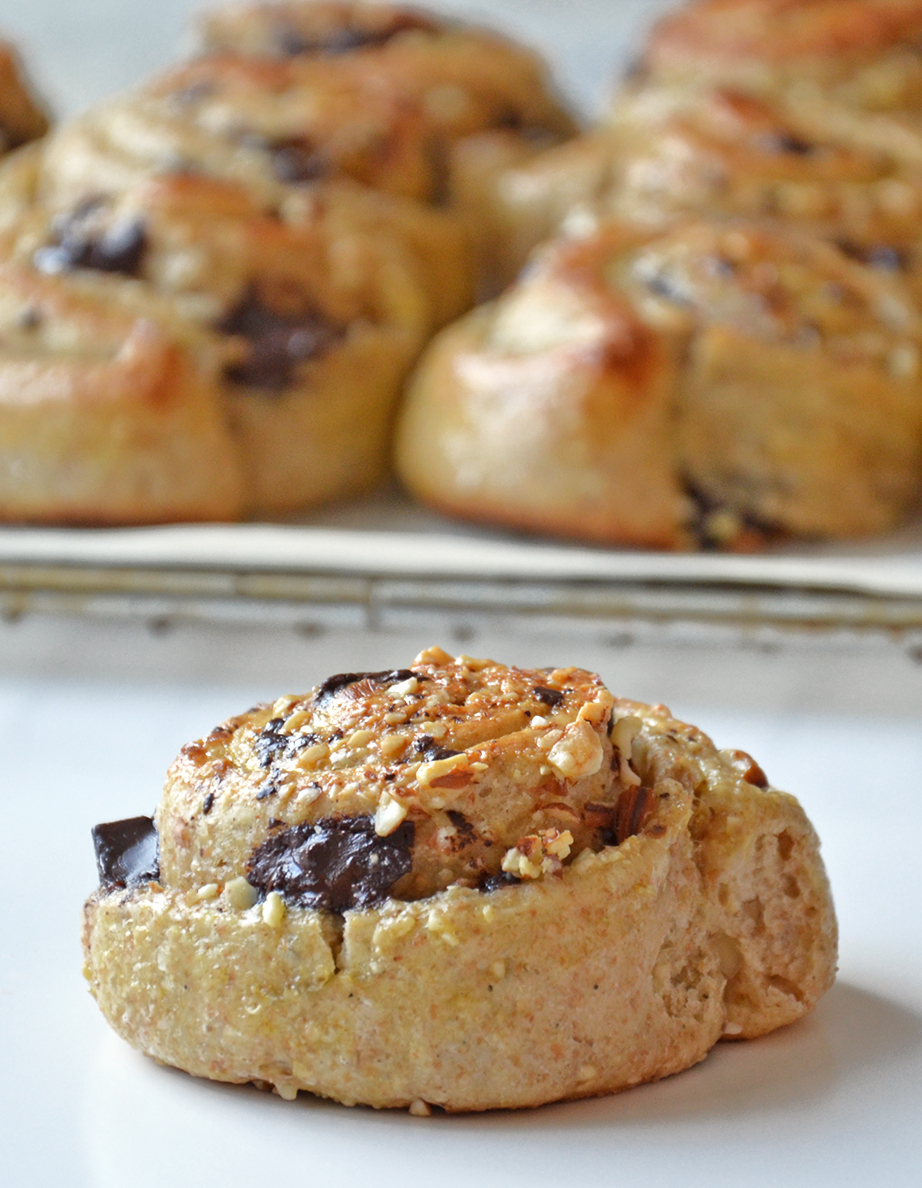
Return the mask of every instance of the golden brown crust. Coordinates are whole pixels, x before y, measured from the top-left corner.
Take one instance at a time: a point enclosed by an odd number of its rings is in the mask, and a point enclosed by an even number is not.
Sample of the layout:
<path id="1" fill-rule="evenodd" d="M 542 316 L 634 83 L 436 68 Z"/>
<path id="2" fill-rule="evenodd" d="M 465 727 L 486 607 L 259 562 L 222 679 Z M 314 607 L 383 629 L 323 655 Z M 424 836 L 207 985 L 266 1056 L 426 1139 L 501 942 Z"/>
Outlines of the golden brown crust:
<path id="1" fill-rule="evenodd" d="M 416 253 L 379 231 L 390 223 L 386 198 L 382 217 L 376 195 L 331 182 L 310 203 L 283 219 L 263 214 L 244 190 L 204 177 L 175 175 L 144 182 L 114 198 L 58 209 L 33 206 L 8 236 L 7 253 L 47 276 L 46 285 L 91 284 L 97 296 L 117 304 L 131 294 L 142 301 L 146 293 L 201 339 L 196 348 L 220 358 L 220 367 L 209 383 L 216 386 L 227 434 L 235 441 L 246 509 L 252 514 L 290 511 L 373 484 L 386 468 L 390 417 L 402 380 L 428 330 L 441 312 L 427 294 L 428 279 Z M 448 285 L 439 299 L 451 309 L 452 293 Z M 428 236 L 426 211 L 418 222 Z"/>
<path id="2" fill-rule="evenodd" d="M 18 54 L 11 44 L 0 41 L 0 153 L 16 148 L 44 135 L 49 126 L 49 118 L 43 106 L 35 95 L 25 74 Z"/>
<path id="3" fill-rule="evenodd" d="M 535 53 L 492 30 L 445 19 L 423 10 L 382 4 L 296 2 L 230 7 L 209 15 L 201 24 L 202 45 L 206 52 L 228 52 L 297 61 L 322 58 L 356 62 L 420 104 L 431 129 L 443 137 L 454 139 L 502 127 L 532 136 L 537 133 L 565 137 L 576 131 L 573 119 L 556 94 L 545 63 Z"/>
<path id="4" fill-rule="evenodd" d="M 718 752 L 702 732 L 673 720 L 666 709 L 612 698 L 595 676 L 572 669 L 532 673 L 429 649 L 405 672 L 333 677 L 309 698 L 288 698 L 229 722 L 186 751 L 174 767 L 158 817 L 163 847 L 159 882 L 101 889 L 86 904 L 83 940 L 90 987 L 114 1029 L 143 1051 L 203 1077 L 268 1084 L 287 1098 L 304 1089 L 350 1103 L 405 1107 L 420 1101 L 455 1110 L 514 1108 L 611 1092 L 678 1071 L 703 1058 L 718 1038 L 755 1036 L 804 1015 L 829 986 L 835 971 L 836 923 L 815 836 L 796 800 L 771 788 L 758 765 L 742 752 Z M 269 843 L 315 870 L 299 849 L 306 827 L 330 831 L 329 813 L 369 813 L 387 803 L 379 791 L 361 806 L 347 787 L 329 801 L 331 772 L 356 773 L 351 762 L 364 747 L 371 772 L 393 766 L 377 753 L 392 726 L 381 715 L 411 680 L 437 687 L 450 701 L 425 706 L 426 722 L 441 720 L 461 751 L 456 770 L 487 759 L 476 791 L 445 783 L 440 793 L 506 842 L 523 826 L 533 832 L 507 851 L 501 869 L 521 880 L 474 889 L 451 838 L 467 831 L 454 819 L 439 841 L 455 868 L 447 886 L 424 879 L 338 912 L 301 903 L 292 883 L 257 898 L 258 856 Z M 284 753 L 305 726 L 326 728 L 344 726 L 342 755 L 329 761 L 313 810 L 303 795 L 317 776 L 288 763 Z M 567 751 L 582 767 L 556 774 L 575 832 L 537 829 L 546 797 L 536 766 L 563 762 Z M 424 850 L 430 843 L 423 824 L 445 815 L 433 798 L 433 762 L 405 765 L 400 780 L 414 800 Z M 250 828 L 258 815 L 258 752 L 294 776 L 288 792 L 271 795 L 283 819 Z M 609 812 L 608 832 L 584 828 L 594 804 L 580 804 L 579 784 L 596 778 Z M 554 726 L 526 725 L 525 711 L 536 704 L 569 719 L 557 744 L 543 745 Z M 606 757 L 588 778 L 585 747 L 561 745 L 580 722 Z M 356 724 L 373 735 L 353 744 L 344 736 Z M 411 715 L 406 734 L 422 725 Z"/>
<path id="5" fill-rule="evenodd" d="M 919 324 L 912 297 L 893 278 L 878 274 L 817 239 L 774 225 L 688 223 L 665 235 L 608 224 L 586 239 L 551 244 L 496 306 L 483 308 L 437 339 L 422 363 L 398 425 L 397 469 L 414 494 L 460 515 L 590 540 L 675 547 L 694 540 L 748 548 L 753 531 L 849 536 L 885 530 L 905 511 L 918 489 L 922 412 L 918 376 Z M 700 510 L 682 502 L 684 484 Z"/>
<path id="6" fill-rule="evenodd" d="M 647 47 L 651 63 L 657 68 L 688 64 L 696 65 L 751 60 L 772 63 L 805 63 L 832 60 L 838 70 L 896 47 L 917 43 L 922 36 L 922 4 L 917 0 L 696 0 L 663 18 L 654 29 Z"/>
<path id="7" fill-rule="evenodd" d="M 0 269 L 0 511 L 10 521 L 108 524 L 236 518 L 241 512 L 242 496 L 237 449 L 228 432 L 220 405 L 217 371 L 219 360 L 194 333 L 177 323 L 157 301 L 114 303 L 92 285 L 67 284 L 6 263 Z"/>

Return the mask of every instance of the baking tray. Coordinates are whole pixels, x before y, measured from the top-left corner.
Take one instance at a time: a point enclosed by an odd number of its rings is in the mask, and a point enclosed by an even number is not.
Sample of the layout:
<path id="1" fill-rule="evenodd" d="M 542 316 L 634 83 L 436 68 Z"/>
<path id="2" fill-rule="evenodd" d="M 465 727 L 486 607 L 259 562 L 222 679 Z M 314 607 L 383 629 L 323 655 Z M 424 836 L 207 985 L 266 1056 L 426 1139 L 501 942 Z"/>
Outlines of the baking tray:
<path id="1" fill-rule="evenodd" d="M 683 624 L 696 628 L 885 632 L 914 648 L 922 645 L 922 528 L 916 525 L 883 542 L 860 546 L 792 547 L 758 555 L 674 554 L 591 548 L 466 527 L 425 512 L 395 492 L 333 508 L 297 524 L 205 524 L 105 530 L 2 528 L 0 532 L 0 612 L 9 619 L 33 611 L 285 623 L 303 627 L 349 624 L 377 628 L 410 616 L 442 615 L 457 620 L 529 619 L 617 632 L 620 624 Z"/>

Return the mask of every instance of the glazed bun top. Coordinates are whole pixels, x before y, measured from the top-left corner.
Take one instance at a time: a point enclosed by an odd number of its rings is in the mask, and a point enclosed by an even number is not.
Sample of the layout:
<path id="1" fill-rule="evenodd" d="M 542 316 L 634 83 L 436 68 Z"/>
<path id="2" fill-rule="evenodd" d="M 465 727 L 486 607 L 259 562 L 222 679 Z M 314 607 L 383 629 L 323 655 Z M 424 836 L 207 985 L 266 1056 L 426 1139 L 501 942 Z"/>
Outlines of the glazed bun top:
<path id="1" fill-rule="evenodd" d="M 379 48 L 407 33 L 428 36 L 438 35 L 446 26 L 446 22 L 413 8 L 384 4 L 315 1 L 227 6 L 204 15 L 198 22 L 199 45 L 205 52 L 224 51 L 270 57 L 290 57 L 307 54 L 335 56 Z"/>
<path id="2" fill-rule="evenodd" d="M 157 817 L 164 882 L 187 890 L 243 875 L 261 891 L 278 890 L 289 901 L 336 911 L 369 905 L 391 895 L 400 899 L 421 899 L 453 885 L 482 888 L 551 874 L 586 848 L 598 849 L 638 830 L 636 795 L 640 780 L 630 765 L 633 703 L 616 701 L 597 676 L 575 668 L 528 670 L 458 656 L 430 647 L 405 670 L 334 675 L 305 696 L 288 696 L 228 721 L 200 741 L 185 747 L 170 771 Z M 300 871 L 292 857 L 302 846 L 312 858 Z M 619 799 L 625 791 L 636 794 L 630 804 Z"/>
<path id="3" fill-rule="evenodd" d="M 0 153 L 13 149 L 40 137 L 49 129 L 48 115 L 34 94 L 25 74 L 18 54 L 13 46 L 0 40 Z"/>
<path id="4" fill-rule="evenodd" d="M 838 75 L 882 54 L 917 48 L 922 41 L 922 2 L 918 0 L 698 0 L 663 18 L 655 28 L 648 46 L 648 62 L 657 69 L 684 68 L 698 64 L 740 64 L 762 62 L 774 65 L 822 65 Z"/>
<path id="5" fill-rule="evenodd" d="M 208 15 L 199 25 L 199 44 L 205 55 L 242 55 L 286 61 L 294 66 L 334 58 L 340 68 L 348 63 L 420 104 L 432 131 L 452 138 L 497 129 L 564 137 L 576 131 L 573 121 L 554 92 L 548 69 L 539 55 L 497 32 L 416 9 L 382 4 L 296 2 L 232 7 Z"/>

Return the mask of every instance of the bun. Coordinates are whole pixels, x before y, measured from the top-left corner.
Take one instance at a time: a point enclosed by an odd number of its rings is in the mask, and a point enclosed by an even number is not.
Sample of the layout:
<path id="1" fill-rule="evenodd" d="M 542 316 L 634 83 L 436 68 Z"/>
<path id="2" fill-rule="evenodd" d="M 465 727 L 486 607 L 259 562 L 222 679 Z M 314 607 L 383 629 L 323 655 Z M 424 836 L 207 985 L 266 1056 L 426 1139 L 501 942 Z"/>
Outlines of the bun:
<path id="1" fill-rule="evenodd" d="M 378 232 L 374 195 L 346 192 L 286 221 L 260 214 L 245 192 L 195 176 L 173 176 L 140 184 L 119 197 L 52 212 L 36 206 L 21 220 L 8 252 L 17 263 L 16 276 L 42 294 L 41 333 L 24 336 L 38 347 L 28 367 L 50 399 L 30 403 L 34 437 L 11 428 L 21 423 L 22 409 L 13 378 L 22 370 L 22 346 L 5 342 L 0 354 L 0 382 L 6 379 L 0 419 L 10 418 L 8 474 L 31 472 L 47 440 L 39 425 L 46 414 L 63 430 L 61 403 L 72 399 L 56 386 L 63 357 L 75 348 L 58 310 L 89 302 L 104 322 L 126 307 L 171 338 L 185 340 L 192 375 L 203 375 L 203 396 L 221 423 L 223 464 L 240 496 L 235 504 L 216 502 L 212 516 L 282 513 L 372 485 L 386 469 L 391 416 L 404 376 L 432 324 L 432 312 L 418 281 L 415 258 Z M 120 514 L 117 492 L 131 489 L 134 468 L 144 469 L 134 430 L 127 432 L 134 402 L 115 405 L 100 391 L 97 418 L 76 436 L 81 450 L 58 435 L 59 463 L 66 475 L 70 453 L 107 456 L 108 467 L 97 479 L 108 486 L 67 509 L 48 457 L 48 498 L 44 507 L 36 484 L 26 514 L 13 477 L 2 503 L 6 517 L 86 521 L 85 499 L 105 501 L 107 521 L 168 518 L 169 502 L 143 510 L 129 499 Z M 193 437 L 186 438 L 186 466 L 198 455 L 207 474 L 214 442 L 207 433 L 196 448 Z M 93 358 L 94 334 L 84 329 L 75 349 Z M 175 518 L 196 518 L 195 503 Z M 164 438 L 157 447 L 172 455 L 175 447 Z M 123 476 L 112 488 L 113 472 Z"/>
<path id="2" fill-rule="evenodd" d="M 584 239 L 552 242 L 506 295 L 446 330 L 429 349 L 407 396 L 397 435 L 397 469 L 410 490 L 429 503 L 463 517 L 597 542 L 672 547 L 702 545 L 749 548 L 783 534 L 842 536 L 884 531 L 900 518 L 918 491 L 922 412 L 918 391 L 919 319 L 911 296 L 896 279 L 878 273 L 818 239 L 775 224 L 698 222 L 655 234 L 610 223 Z"/>
<path id="3" fill-rule="evenodd" d="M 49 118 L 41 103 L 35 95 L 23 69 L 19 56 L 13 46 L 0 40 L 0 153 L 8 152 L 43 136 L 49 128 Z"/>
<path id="4" fill-rule="evenodd" d="M 171 770 L 157 817 L 101 826 L 95 831 L 102 885 L 85 906 L 84 947 L 89 984 L 108 1020 L 125 1039 L 157 1059 L 212 1079 L 263 1084 L 290 1098 L 302 1089 L 352 1104 L 457 1110 L 512 1108 L 607 1093 L 678 1071 L 700 1060 L 720 1037 L 757 1036 L 802 1016 L 832 982 L 835 962 L 835 920 L 815 836 L 796 800 L 771 788 L 758 765 L 742 752 L 718 752 L 700 731 L 674 721 L 665 709 L 614 699 L 597 677 L 577 669 L 521 670 L 428 649 L 405 671 L 338 674 L 305 697 L 287 697 L 231 720 L 185 750 Z"/>

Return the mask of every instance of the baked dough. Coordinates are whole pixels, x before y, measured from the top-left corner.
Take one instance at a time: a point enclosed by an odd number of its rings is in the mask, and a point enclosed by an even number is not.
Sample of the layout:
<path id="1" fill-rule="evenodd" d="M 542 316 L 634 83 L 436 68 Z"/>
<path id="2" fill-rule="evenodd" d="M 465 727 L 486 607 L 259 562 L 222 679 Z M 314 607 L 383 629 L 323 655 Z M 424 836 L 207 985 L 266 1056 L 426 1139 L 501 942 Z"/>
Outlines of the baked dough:
<path id="1" fill-rule="evenodd" d="M 244 504 L 239 460 L 221 405 L 219 370 L 222 362 L 206 337 L 151 294 L 100 294 L 93 285 L 69 284 L 13 263 L 0 264 L 0 511 L 7 521 L 103 525 L 181 520 L 221 520 L 238 518 Z"/>
<path id="2" fill-rule="evenodd" d="M 835 242 L 883 270 L 901 272 L 919 285 L 919 229 L 922 218 L 922 174 L 883 151 L 840 143 L 829 136 L 819 136 L 774 101 L 729 87 L 716 87 L 665 101 L 662 92 L 639 86 L 622 94 L 617 121 L 506 170 L 494 185 L 493 213 L 506 276 L 514 276 L 537 244 L 568 227 L 583 228 L 594 219 L 616 218 L 647 227 L 668 226 L 689 218 L 777 218 Z"/>
<path id="3" fill-rule="evenodd" d="M 34 93 L 15 48 L 5 41 L 0 41 L 0 154 L 19 147 L 44 135 L 49 126 L 48 114 Z"/>
<path id="4" fill-rule="evenodd" d="M 67 401 L 83 399 L 60 381 L 62 357 L 73 351 L 91 358 L 97 344 L 89 328 L 74 344 L 65 324 L 57 324 L 52 293 L 57 288 L 100 309 L 128 305 L 173 336 L 186 336 L 191 353 L 200 356 L 205 398 L 221 420 L 233 457 L 223 462 L 240 494 L 236 508 L 251 515 L 285 513 L 372 486 L 387 471 L 392 413 L 406 373 L 436 321 L 424 265 L 396 239 L 382 234 L 377 195 L 330 182 L 323 197 L 285 219 L 263 214 L 245 191 L 205 177 L 174 175 L 141 183 L 117 197 L 56 211 L 33 205 L 1 250 L 17 263 L 17 274 L 36 271 L 35 287 L 49 299 L 41 335 L 27 335 L 30 374 L 57 393 L 56 434 L 61 433 Z M 78 464 L 67 457 L 104 452 L 128 483 L 133 466 L 145 467 L 133 454 L 138 438 L 86 421 L 70 446 L 56 435 L 65 476 Z M 15 476 L 31 469 L 48 444 L 39 420 L 53 405 L 32 404 L 34 437 L 10 427 L 6 496 L 0 499 L 0 510 L 7 519 L 25 515 Z M 69 510 L 59 483 L 50 478 L 44 511 L 37 484 L 30 492 L 28 517 L 86 521 L 87 500 L 105 499 L 108 520 L 119 520 L 117 490 L 83 494 Z M 0 416 L 21 424 L 21 403 L 13 389 L 23 366 L 22 345 L 4 338 L 0 353 L 0 376 L 7 393 Z M 206 433 L 198 446 L 186 439 L 186 466 L 191 452 L 208 474 L 213 441 Z M 159 518 L 127 501 L 122 519 L 169 518 L 167 502 Z M 176 399 L 200 400 L 185 387 Z"/>
<path id="5" fill-rule="evenodd" d="M 678 1071 L 702 1059 L 717 1039 L 759 1036 L 808 1012 L 834 979 L 836 923 L 815 835 L 796 800 L 771 788 L 757 763 L 740 751 L 718 751 L 699 730 L 673 720 L 667 710 L 614 698 L 596 676 L 576 669 L 523 670 L 430 649 L 403 671 L 338 674 L 304 697 L 288 696 L 232 719 L 184 750 L 169 773 L 155 823 L 143 818 L 96 828 L 101 885 L 85 907 L 83 942 L 89 984 L 111 1026 L 140 1050 L 201 1077 L 269 1086 L 288 1099 L 302 1089 L 350 1104 L 456 1110 L 512 1108 L 609 1093 Z"/>
<path id="6" fill-rule="evenodd" d="M 442 333 L 429 348 L 407 396 L 397 433 L 397 471 L 412 493 L 440 509 L 471 519 L 591 541 L 667 547 L 712 546 L 751 548 L 784 534 L 845 537 L 884 531 L 898 521 L 919 491 L 922 406 L 919 391 L 919 315 L 911 295 L 895 277 L 874 270 L 818 238 L 779 224 L 692 222 L 659 234 L 609 222 L 583 239 L 561 239 L 548 246 L 509 292 Z"/>

